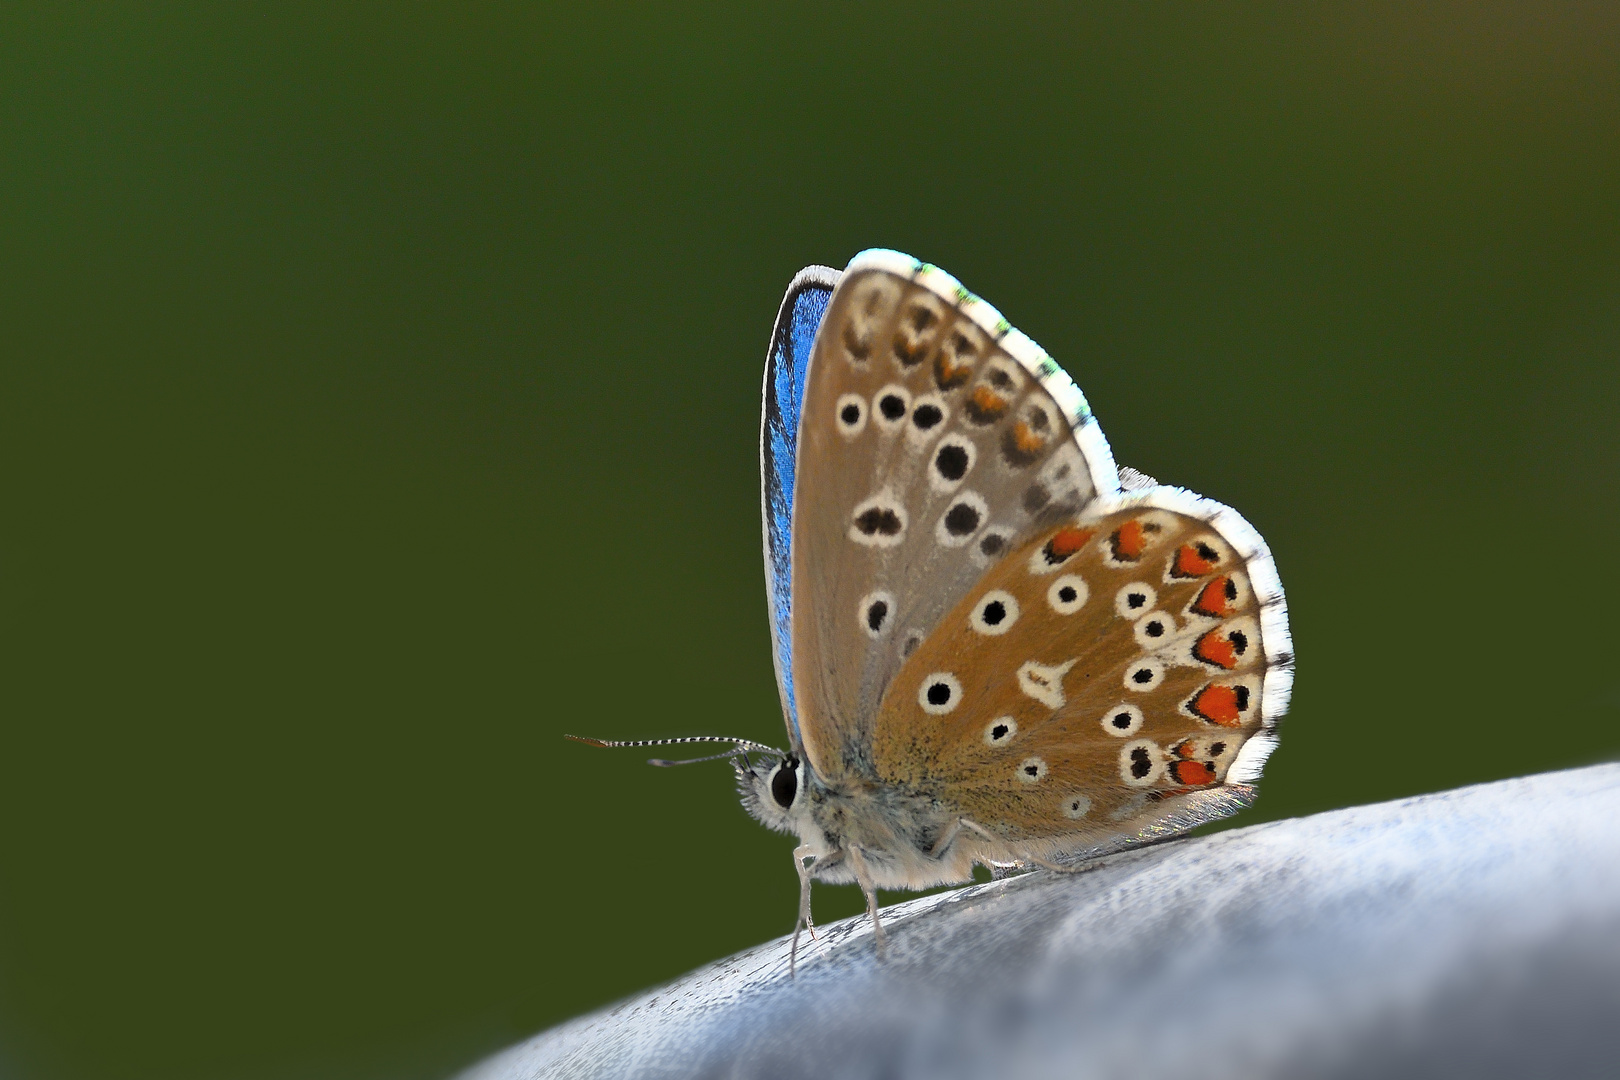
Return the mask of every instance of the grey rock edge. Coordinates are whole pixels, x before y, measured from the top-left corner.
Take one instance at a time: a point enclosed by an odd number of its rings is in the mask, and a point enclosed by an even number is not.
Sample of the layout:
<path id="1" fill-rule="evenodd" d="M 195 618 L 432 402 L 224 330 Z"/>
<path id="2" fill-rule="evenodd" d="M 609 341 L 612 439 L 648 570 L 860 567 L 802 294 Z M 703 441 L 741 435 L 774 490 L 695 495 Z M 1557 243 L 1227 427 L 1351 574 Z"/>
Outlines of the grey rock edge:
<path id="1" fill-rule="evenodd" d="M 536 1080 L 543 1077 L 1315 1077 L 1620 1075 L 1620 763 L 1518 779 L 1241 829 L 1109 857 L 1081 875 L 1040 872 L 917 899 L 883 909 L 889 948 L 880 960 L 864 917 L 819 928 L 820 941 L 801 946 L 797 978 L 789 978 L 786 936 L 695 971 L 670 984 L 543 1033 L 469 1069 L 461 1080 Z"/>

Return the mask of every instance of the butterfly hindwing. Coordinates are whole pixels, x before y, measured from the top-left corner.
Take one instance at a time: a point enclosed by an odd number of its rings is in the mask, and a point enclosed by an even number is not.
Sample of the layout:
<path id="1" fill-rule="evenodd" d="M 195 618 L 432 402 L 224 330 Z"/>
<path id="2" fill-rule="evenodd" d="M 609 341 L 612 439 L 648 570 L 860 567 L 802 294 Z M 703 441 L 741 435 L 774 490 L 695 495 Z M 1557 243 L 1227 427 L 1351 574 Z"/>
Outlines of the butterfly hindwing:
<path id="1" fill-rule="evenodd" d="M 879 783 L 934 792 L 945 804 L 1016 847 L 1063 838 L 1044 850 L 1069 853 L 1103 850 L 1232 812 L 1249 801 L 1288 695 L 1292 658 L 1280 585 L 1264 542 L 1234 511 L 1176 488 L 1154 487 L 1105 500 L 1019 544 L 963 596 L 897 674 L 884 699 L 874 735 L 873 756 Z"/>
<path id="2" fill-rule="evenodd" d="M 844 272 L 817 333 L 804 392 L 791 525 L 792 580 L 790 688 L 805 753 L 820 776 L 878 778 L 871 746 L 881 700 L 901 667 L 991 567 L 1118 488 L 1114 463 L 1080 392 L 1045 354 L 946 274 L 895 252 L 863 252 Z M 772 512 L 767 491 L 767 548 Z"/>

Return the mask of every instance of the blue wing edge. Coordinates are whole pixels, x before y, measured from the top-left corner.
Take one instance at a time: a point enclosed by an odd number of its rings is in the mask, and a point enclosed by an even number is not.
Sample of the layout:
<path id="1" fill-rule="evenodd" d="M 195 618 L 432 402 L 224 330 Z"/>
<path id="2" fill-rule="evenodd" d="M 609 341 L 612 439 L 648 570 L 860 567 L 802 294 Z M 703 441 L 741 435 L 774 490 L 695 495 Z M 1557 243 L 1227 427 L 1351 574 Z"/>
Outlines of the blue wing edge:
<path id="1" fill-rule="evenodd" d="M 773 660 L 785 721 L 794 750 L 802 746 L 793 685 L 791 537 L 799 425 L 808 370 L 815 336 L 842 271 L 814 264 L 797 273 L 786 291 L 774 326 L 767 355 L 762 396 L 761 447 L 762 513 L 764 558 Z"/>

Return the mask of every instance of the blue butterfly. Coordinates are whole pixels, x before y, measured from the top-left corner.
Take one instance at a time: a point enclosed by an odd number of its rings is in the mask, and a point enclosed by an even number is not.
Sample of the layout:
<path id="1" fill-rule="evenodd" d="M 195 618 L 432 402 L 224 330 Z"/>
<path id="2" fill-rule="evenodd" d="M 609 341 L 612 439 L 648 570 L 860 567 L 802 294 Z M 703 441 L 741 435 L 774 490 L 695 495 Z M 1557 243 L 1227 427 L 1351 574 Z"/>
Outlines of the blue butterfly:
<path id="1" fill-rule="evenodd" d="M 876 889 L 918 889 L 970 880 L 974 867 L 1070 869 L 1102 854 L 1173 835 L 1248 806 L 1292 689 L 1293 657 L 1283 590 L 1266 543 L 1233 509 L 1117 466 L 1084 396 L 1052 358 L 948 274 L 895 251 L 868 250 L 842 271 L 811 266 L 794 277 L 778 315 L 766 363 L 761 443 L 764 550 L 773 653 L 790 749 L 713 736 L 596 745 L 728 742 L 744 807 L 764 825 L 800 838 L 793 859 L 802 885 L 797 930 L 810 926 L 811 881 L 860 884 L 880 942 Z"/>

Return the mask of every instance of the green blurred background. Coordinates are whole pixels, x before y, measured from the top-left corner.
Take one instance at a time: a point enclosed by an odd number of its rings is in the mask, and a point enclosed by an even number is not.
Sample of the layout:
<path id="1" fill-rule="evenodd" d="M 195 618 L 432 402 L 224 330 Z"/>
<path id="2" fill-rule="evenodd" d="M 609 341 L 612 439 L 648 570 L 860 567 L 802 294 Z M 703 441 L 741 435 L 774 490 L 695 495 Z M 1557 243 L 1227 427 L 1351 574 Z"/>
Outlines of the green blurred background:
<path id="1" fill-rule="evenodd" d="M 0 1073 L 35 1078 L 433 1077 L 533 1031 L 789 929 L 796 891 L 787 838 L 763 832 L 738 809 L 723 765 L 664 772 L 559 737 L 731 733 L 781 743 L 760 566 L 756 449 L 761 364 L 780 293 L 798 267 L 889 245 L 945 266 L 1064 362 L 1088 393 L 1122 462 L 1234 504 L 1269 537 L 1290 595 L 1300 661 L 1296 703 L 1251 822 L 1608 759 L 1620 753 L 1615 561 L 1620 323 L 1620 7 L 1471 4 L 1224 9 L 1201 5 L 595 7 L 292 4 L 7 6 L 0 31 Z M 853 888 L 824 888 L 819 917 L 858 910 Z"/>

